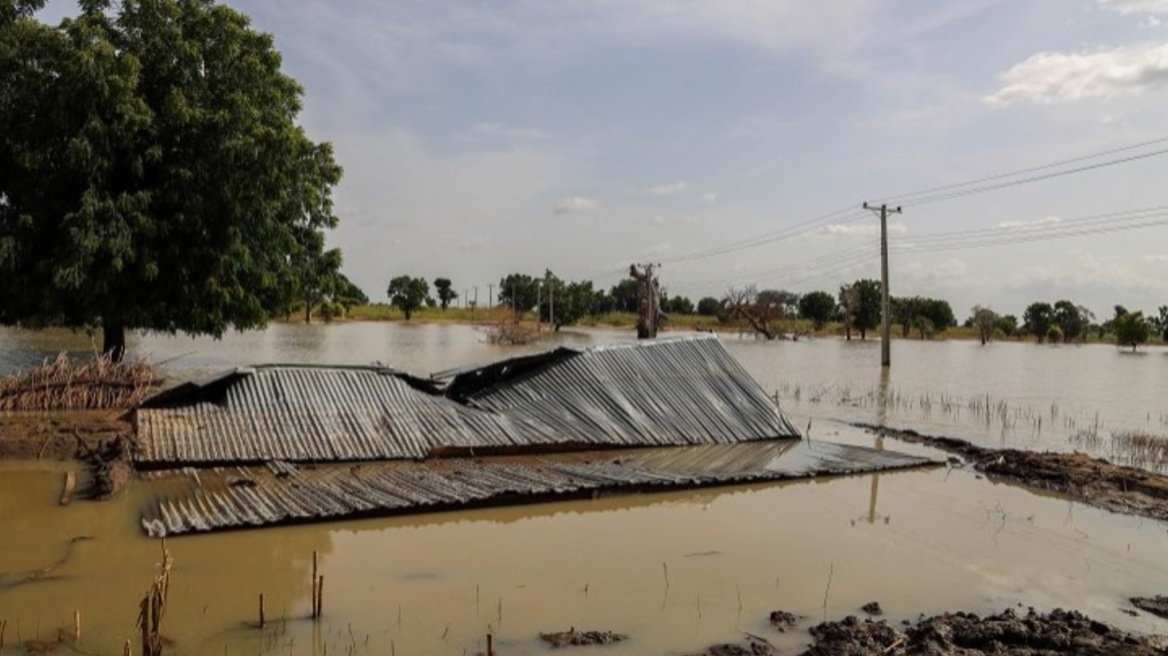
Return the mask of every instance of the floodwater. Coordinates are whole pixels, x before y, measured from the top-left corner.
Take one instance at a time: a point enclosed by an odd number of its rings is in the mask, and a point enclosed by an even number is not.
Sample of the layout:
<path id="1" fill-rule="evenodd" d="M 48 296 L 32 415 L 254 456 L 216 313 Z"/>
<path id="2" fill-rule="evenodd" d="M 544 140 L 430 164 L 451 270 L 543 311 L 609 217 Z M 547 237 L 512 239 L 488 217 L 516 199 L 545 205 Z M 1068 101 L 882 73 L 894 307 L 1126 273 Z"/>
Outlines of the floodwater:
<path id="1" fill-rule="evenodd" d="M 1130 631 L 1167 633 L 1168 621 L 1121 613 L 1128 596 L 1163 593 L 1168 586 L 1168 525 L 1111 514 L 1055 497 L 981 479 L 973 471 L 938 469 L 385 519 L 376 519 L 177 538 L 166 542 L 175 559 L 165 633 L 179 654 L 472 654 L 483 652 L 488 631 L 501 655 L 549 653 L 537 638 L 540 631 L 605 629 L 631 634 L 630 642 L 587 650 L 613 654 L 678 654 L 755 633 L 783 647 L 805 643 L 805 633 L 779 634 L 765 624 L 768 612 L 781 608 L 817 620 L 857 613 L 860 605 L 877 599 L 893 622 L 942 609 L 994 612 L 1018 603 L 1039 608 L 1072 607 Z M 1168 355 L 1154 348 L 1133 357 L 1106 346 L 1054 347 L 1007 343 L 895 342 L 892 371 L 882 378 L 878 344 L 823 339 L 780 344 L 728 339 L 728 347 L 795 420 L 816 438 L 930 454 L 922 447 L 883 442 L 836 419 L 869 421 L 1018 447 L 1076 449 L 1067 437 L 1090 423 L 1102 433 L 1134 427 L 1165 435 L 1162 400 L 1168 396 Z M 137 522 L 144 500 L 135 488 L 114 502 L 57 505 L 65 464 L 0 464 L 0 626 L 6 626 L 4 655 L 24 652 L 15 642 L 72 635 L 74 610 L 82 616 L 81 652 L 115 654 L 136 634 L 137 605 L 160 558 L 160 543 L 144 537 Z M 173 377 L 191 376 L 238 364 L 275 361 L 367 363 L 375 360 L 422 373 L 518 353 L 486 344 L 481 334 L 468 326 L 352 324 L 332 326 L 277 325 L 265 332 L 229 336 L 221 342 L 148 336 L 131 341 L 131 349 L 167 364 Z M 0 332 L 0 370 L 37 361 L 60 350 L 87 350 L 85 336 Z M 308 621 L 312 551 L 316 550 L 325 580 L 323 620 Z M 575 346 L 629 339 L 622 332 L 582 331 L 560 335 Z M 974 408 L 1004 403 L 1004 421 L 986 420 Z M 262 593 L 269 623 L 264 631 L 254 628 Z M 65 563 L 29 580 L 27 576 L 57 562 L 71 549 Z"/>

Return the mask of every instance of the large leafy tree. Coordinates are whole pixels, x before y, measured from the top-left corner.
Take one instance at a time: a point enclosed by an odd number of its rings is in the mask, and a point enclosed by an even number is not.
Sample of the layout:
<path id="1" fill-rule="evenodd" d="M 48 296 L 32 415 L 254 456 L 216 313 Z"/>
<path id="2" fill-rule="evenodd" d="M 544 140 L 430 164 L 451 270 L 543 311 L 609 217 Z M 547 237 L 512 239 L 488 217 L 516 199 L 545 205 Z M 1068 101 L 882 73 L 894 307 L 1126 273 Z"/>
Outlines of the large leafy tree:
<path id="1" fill-rule="evenodd" d="M 500 304 L 507 305 L 517 312 L 526 312 L 535 308 L 539 299 L 539 281 L 535 278 L 526 274 L 513 273 L 500 280 L 499 287 L 498 300 Z"/>
<path id="2" fill-rule="evenodd" d="M 803 295 L 799 300 L 799 316 L 804 319 L 810 320 L 817 331 L 822 329 L 836 314 L 836 300 L 830 293 L 823 291 L 814 291 Z"/>
<path id="3" fill-rule="evenodd" d="M 1093 313 L 1085 307 L 1076 305 L 1068 300 L 1059 300 L 1053 306 L 1053 320 L 1060 328 L 1063 340 L 1068 343 L 1085 340 L 1088 335 L 1088 330 L 1094 317 Z"/>
<path id="4" fill-rule="evenodd" d="M 716 316 L 720 313 L 722 306 L 718 299 L 711 297 L 702 297 L 697 304 L 697 313 L 704 316 Z"/>
<path id="5" fill-rule="evenodd" d="M 1121 346 L 1130 346 L 1134 352 L 1138 345 L 1147 343 L 1152 328 L 1141 311 L 1136 312 L 1126 312 L 1114 318 L 1114 326 L 1117 343 Z"/>
<path id="6" fill-rule="evenodd" d="M 639 311 L 640 305 L 640 288 L 637 281 L 631 278 L 627 278 L 622 280 L 611 288 L 610 295 L 615 304 L 615 310 L 621 312 L 628 312 L 635 313 Z"/>
<path id="7" fill-rule="evenodd" d="M 1001 319 L 992 309 L 976 305 L 972 309 L 969 324 L 977 330 L 982 345 L 986 344 L 993 336 L 998 329 Z"/>
<path id="8" fill-rule="evenodd" d="M 438 301 L 440 305 L 441 310 L 445 311 L 448 307 L 450 303 L 458 297 L 457 292 L 452 289 L 452 280 L 440 277 L 435 279 L 433 282 Z"/>
<path id="9" fill-rule="evenodd" d="M 391 279 L 387 289 L 387 294 L 393 306 L 399 308 L 404 314 L 407 321 L 411 319 L 413 312 L 425 305 L 433 302 L 429 295 L 429 286 L 424 278 L 402 275 Z"/>
<path id="10" fill-rule="evenodd" d="M 854 314 L 852 318 L 852 326 L 860 331 L 861 339 L 866 339 L 866 332 L 873 329 L 880 323 L 882 299 L 881 294 L 881 282 L 870 279 L 861 279 L 852 284 L 856 297 Z"/>
<path id="11" fill-rule="evenodd" d="M 1044 342 L 1050 332 L 1051 327 L 1055 325 L 1054 310 L 1050 303 L 1036 302 L 1029 305 L 1023 313 L 1024 330 L 1034 336 L 1039 343 Z"/>
<path id="12" fill-rule="evenodd" d="M 280 69 L 281 60 L 270 36 L 252 30 L 245 15 L 210 0 L 126 0 L 115 7 L 107 0 L 84 0 L 79 15 L 56 26 L 43 25 L 34 15 L 44 0 L 0 0 L 0 299 L 0 324 L 102 326 L 105 352 L 121 358 L 128 328 L 220 336 L 230 327 L 243 329 L 263 326 L 272 314 L 285 314 L 302 296 L 302 265 L 312 251 L 323 251 L 322 230 L 335 226 L 330 191 L 342 176 L 328 144 L 313 143 L 295 122 L 303 89 Z"/>

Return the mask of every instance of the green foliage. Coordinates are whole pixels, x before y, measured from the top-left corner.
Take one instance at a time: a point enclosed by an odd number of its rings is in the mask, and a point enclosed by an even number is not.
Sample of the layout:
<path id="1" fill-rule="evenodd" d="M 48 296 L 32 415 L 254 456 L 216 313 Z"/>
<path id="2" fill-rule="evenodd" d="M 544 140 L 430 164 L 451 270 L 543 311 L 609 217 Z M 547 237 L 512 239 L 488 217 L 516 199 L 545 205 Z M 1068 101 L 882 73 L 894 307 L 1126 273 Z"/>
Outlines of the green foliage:
<path id="1" fill-rule="evenodd" d="M 697 305 L 697 314 L 704 316 L 718 316 L 721 310 L 721 305 L 717 298 L 710 297 L 705 297 L 700 299 Z"/>
<path id="2" fill-rule="evenodd" d="M 822 291 L 814 291 L 803 295 L 799 300 L 798 307 L 799 317 L 811 321 L 816 331 L 821 330 L 827 323 L 833 319 L 836 313 L 836 300 L 830 293 Z"/>
<path id="3" fill-rule="evenodd" d="M 1026 308 L 1023 315 L 1023 328 L 1025 332 L 1036 337 L 1037 341 L 1041 343 L 1046 339 L 1054 322 L 1054 309 L 1049 303 L 1041 302 L 1034 302 Z"/>
<path id="4" fill-rule="evenodd" d="M 1053 344 L 1056 344 L 1064 340 L 1064 335 L 1061 327 L 1057 324 L 1052 324 L 1049 328 L 1046 337 L 1049 342 Z"/>
<path id="5" fill-rule="evenodd" d="M 625 278 L 611 288 L 610 295 L 614 303 L 614 310 L 620 312 L 638 312 L 640 307 L 640 289 L 637 281 L 630 278 Z"/>
<path id="6" fill-rule="evenodd" d="M 910 328 L 918 329 L 920 323 L 917 318 L 928 319 L 934 331 L 942 331 L 957 325 L 955 316 L 948 302 L 944 300 L 917 296 L 912 298 L 902 297 L 894 297 L 890 299 L 891 322 L 901 325 L 902 336 L 908 337 Z"/>
<path id="7" fill-rule="evenodd" d="M 446 310 L 451 302 L 459 296 L 452 288 L 452 280 L 440 277 L 435 279 L 433 282 L 438 301 L 442 310 Z"/>
<path id="8" fill-rule="evenodd" d="M 338 274 L 334 289 L 334 293 L 332 297 L 333 302 L 340 305 L 346 314 L 355 306 L 368 304 L 370 300 L 366 294 L 343 274 Z"/>
<path id="9" fill-rule="evenodd" d="M 1083 341 L 1087 338 L 1090 325 L 1095 315 L 1083 306 L 1078 306 L 1067 300 L 1060 300 L 1053 305 L 1053 320 L 1060 328 L 1063 341 L 1068 342 Z"/>
<path id="10" fill-rule="evenodd" d="M 580 282 L 572 282 L 566 285 L 554 285 L 555 316 L 553 324 L 557 330 L 562 326 L 575 324 L 581 319 L 593 313 L 596 296 L 592 281 L 582 281 Z"/>
<path id="11" fill-rule="evenodd" d="M 403 275 L 391 279 L 386 291 L 392 305 L 400 309 L 404 314 L 407 321 L 411 318 L 413 312 L 425 305 L 432 307 L 437 304 L 429 296 L 429 284 L 422 278 Z"/>
<path id="12" fill-rule="evenodd" d="M 498 302 L 509 307 L 518 312 L 528 312 L 536 307 L 539 294 L 538 281 L 530 275 L 525 274 L 513 273 L 502 279 L 499 284 Z"/>
<path id="13" fill-rule="evenodd" d="M 1134 353 L 1138 345 L 1148 343 L 1151 331 L 1151 327 L 1141 311 L 1133 312 L 1126 312 L 1114 319 L 1114 327 L 1116 335 L 1117 344 L 1121 346 L 1131 346 Z"/>
<path id="14" fill-rule="evenodd" d="M 856 293 L 856 300 L 854 313 L 852 317 L 852 326 L 860 331 L 861 339 L 866 339 L 867 331 L 875 328 L 880 323 L 882 299 L 881 284 L 878 280 L 863 279 L 852 283 Z"/>
<path id="15" fill-rule="evenodd" d="M 220 336 L 229 328 L 257 328 L 304 298 L 302 262 L 323 250 L 322 230 L 336 226 L 330 192 L 342 176 L 329 145 L 313 143 L 295 122 L 303 89 L 280 69 L 280 57 L 270 36 L 252 30 L 245 15 L 207 0 L 147 0 L 121 3 L 83 2 L 81 15 L 53 27 L 41 23 L 32 15 L 39 2 L 0 0 L 0 299 L 0 323 L 33 326 L 102 324 L 108 351 L 120 357 L 127 327 Z"/>
<path id="16" fill-rule="evenodd" d="M 969 323 L 977 332 L 980 340 L 983 345 L 992 339 L 999 326 L 1001 319 L 993 310 L 978 305 L 973 307 Z"/>
<path id="17" fill-rule="evenodd" d="M 1162 340 L 1168 343 L 1168 306 L 1160 306 L 1158 309 L 1158 317 L 1151 319 L 1153 327 Z"/>
<path id="18" fill-rule="evenodd" d="M 1019 332 L 1018 320 L 1015 315 L 1001 315 L 996 322 L 996 327 L 997 331 L 1008 337 L 1013 337 Z"/>
<path id="19" fill-rule="evenodd" d="M 675 315 L 687 315 L 695 313 L 694 303 L 688 298 L 683 296 L 675 296 L 664 299 L 662 305 L 663 310 L 668 314 Z"/>

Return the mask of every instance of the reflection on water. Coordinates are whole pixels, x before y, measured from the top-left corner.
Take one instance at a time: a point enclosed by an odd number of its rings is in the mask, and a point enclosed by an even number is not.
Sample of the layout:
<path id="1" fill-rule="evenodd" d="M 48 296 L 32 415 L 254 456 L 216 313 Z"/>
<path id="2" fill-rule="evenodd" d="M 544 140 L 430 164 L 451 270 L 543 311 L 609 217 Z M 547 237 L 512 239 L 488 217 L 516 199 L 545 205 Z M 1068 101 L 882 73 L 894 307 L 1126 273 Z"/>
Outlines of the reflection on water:
<path id="1" fill-rule="evenodd" d="M 1122 598 L 1161 590 L 1168 576 L 1162 526 L 1038 496 L 1015 487 L 990 484 L 962 471 L 931 470 L 882 475 L 878 511 L 872 476 L 688 493 L 671 493 L 185 537 L 167 543 L 176 558 L 166 633 L 184 653 L 297 653 L 358 653 L 475 653 L 489 631 L 507 654 L 544 653 L 535 636 L 541 631 L 594 627 L 630 633 L 634 640 L 609 651 L 614 654 L 671 653 L 753 632 L 790 643 L 799 637 L 773 635 L 764 618 L 776 607 L 821 619 L 826 576 L 833 571 L 827 615 L 853 614 L 861 604 L 878 599 L 894 620 L 939 609 L 998 610 L 1019 601 L 1041 607 L 1069 604 L 1131 630 L 1153 630 L 1149 620 L 1119 613 Z M 85 627 L 82 651 L 116 653 L 135 632 L 136 605 L 159 559 L 159 543 L 143 538 L 135 522 L 140 499 L 132 492 L 114 503 L 57 506 L 61 472 L 50 468 L 8 465 L 0 471 L 1 572 L 33 571 L 56 559 L 73 536 L 88 535 L 67 562 L 36 583 L 0 589 L 0 621 L 9 620 L 8 639 L 52 636 L 59 626 L 71 630 L 73 610 L 80 610 Z M 325 613 L 314 642 L 308 591 L 312 550 L 321 553 L 321 572 L 326 576 Z M 258 594 L 264 594 L 270 626 L 265 634 L 246 625 L 256 620 Z"/>

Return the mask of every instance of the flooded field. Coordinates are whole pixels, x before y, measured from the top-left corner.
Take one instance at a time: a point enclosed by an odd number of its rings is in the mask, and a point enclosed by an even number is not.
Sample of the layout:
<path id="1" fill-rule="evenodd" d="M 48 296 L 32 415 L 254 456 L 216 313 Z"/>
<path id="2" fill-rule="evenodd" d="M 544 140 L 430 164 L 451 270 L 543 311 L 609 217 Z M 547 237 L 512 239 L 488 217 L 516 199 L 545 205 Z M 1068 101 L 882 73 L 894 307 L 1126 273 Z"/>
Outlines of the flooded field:
<path id="1" fill-rule="evenodd" d="M 944 467 L 927 470 L 386 519 L 376 519 L 175 538 L 166 543 L 174 558 L 170 604 L 162 632 L 179 654 L 473 654 L 485 651 L 485 635 L 492 632 L 500 655 L 549 653 L 537 633 L 571 628 L 627 632 L 631 640 L 599 649 L 607 654 L 682 654 L 755 633 L 782 647 L 804 644 L 806 633 L 777 633 L 765 620 L 777 608 L 817 620 L 858 613 L 860 605 L 877 600 L 893 622 L 944 609 L 995 612 L 1019 603 L 1039 608 L 1070 607 L 1129 631 L 1168 633 L 1168 621 L 1125 612 L 1128 596 L 1162 594 L 1168 589 L 1168 525 L 1117 515 Z M 882 378 L 877 345 L 828 339 L 772 344 L 728 338 L 727 347 L 813 438 L 937 455 L 921 447 L 881 441 L 844 423 L 862 420 L 1019 448 L 1109 450 L 1111 431 L 1138 429 L 1166 435 L 1163 399 L 1168 397 L 1168 355 L 1157 348 L 1132 356 L 1107 346 L 1043 347 L 1027 344 L 895 342 L 892 371 Z M 161 558 L 160 542 L 146 538 L 137 522 L 145 499 L 135 487 L 114 502 L 58 506 L 64 466 L 41 463 L 0 463 L 0 626 L 5 626 L 3 654 L 24 653 L 23 643 L 73 635 L 75 610 L 81 616 L 81 641 L 58 650 L 118 654 L 127 638 L 137 647 L 137 606 Z M 145 337 L 130 341 L 132 352 L 165 361 L 172 376 L 181 378 L 251 362 L 386 363 L 422 373 L 516 354 L 487 344 L 473 327 L 352 324 L 339 326 L 276 325 L 266 332 L 232 335 L 221 341 Z M 0 332 L 0 373 L 61 351 L 88 349 L 85 335 L 38 336 Z M 323 619 L 308 619 L 313 550 L 325 579 Z M 581 331 L 560 335 L 562 342 L 583 345 L 630 338 L 621 332 Z M 1075 445 L 1073 435 L 1097 425 L 1098 443 Z M 264 594 L 268 627 L 256 629 L 260 594 Z"/>

